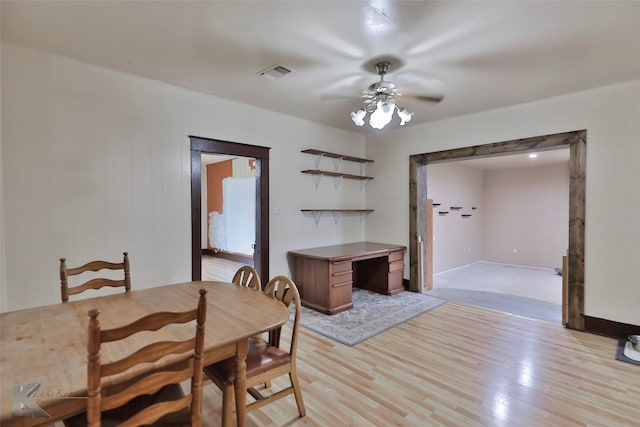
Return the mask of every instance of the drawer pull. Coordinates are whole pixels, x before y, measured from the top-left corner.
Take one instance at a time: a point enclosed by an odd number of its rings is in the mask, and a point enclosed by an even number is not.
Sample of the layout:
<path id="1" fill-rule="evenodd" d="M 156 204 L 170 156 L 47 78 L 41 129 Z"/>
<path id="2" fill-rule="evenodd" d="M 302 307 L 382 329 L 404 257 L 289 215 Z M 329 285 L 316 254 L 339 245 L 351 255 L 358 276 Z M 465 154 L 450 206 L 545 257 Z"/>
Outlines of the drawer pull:
<path id="1" fill-rule="evenodd" d="M 336 288 L 336 287 L 340 287 L 353 284 L 352 283 L 352 281 L 348 281 L 344 282 L 336 284 L 332 284 L 331 287 Z"/>
<path id="2" fill-rule="evenodd" d="M 338 276 L 342 275 L 351 274 L 352 272 L 352 270 L 346 270 L 348 271 L 336 272 L 332 273 L 331 276 Z"/>

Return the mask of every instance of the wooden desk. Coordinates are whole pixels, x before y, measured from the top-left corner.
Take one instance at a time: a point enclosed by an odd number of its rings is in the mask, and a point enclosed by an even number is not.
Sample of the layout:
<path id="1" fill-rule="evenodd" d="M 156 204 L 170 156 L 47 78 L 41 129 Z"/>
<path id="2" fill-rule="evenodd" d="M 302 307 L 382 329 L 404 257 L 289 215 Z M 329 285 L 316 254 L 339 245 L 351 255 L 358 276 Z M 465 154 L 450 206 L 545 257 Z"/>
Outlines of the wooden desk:
<path id="1" fill-rule="evenodd" d="M 185 311 L 196 307 L 199 288 L 207 289 L 208 312 L 205 327 L 205 364 L 235 356 L 237 360 L 236 397 L 238 426 L 244 426 L 246 395 L 245 361 L 249 337 L 281 325 L 288 320 L 289 312 L 282 303 L 254 290 L 222 282 L 187 282 L 108 296 L 93 298 L 0 314 L 0 426 L 27 426 L 48 424 L 84 411 L 86 404 L 87 386 L 87 339 L 88 311 L 92 308 L 101 309 L 100 321 L 103 328 L 108 329 L 128 323 L 152 311 Z M 12 416 L 12 392 L 14 384 L 24 386 L 38 381 L 41 387 L 30 399 L 52 416 L 31 418 Z M 146 340 L 186 338 L 184 327 L 174 330 L 161 330 L 162 338 L 151 334 Z M 130 347 L 106 350 L 101 353 L 102 362 L 108 362 L 134 350 Z M 142 374 L 144 368 L 140 368 L 134 375 Z M 145 339 L 140 339 L 140 346 L 145 345 Z"/>
<path id="2" fill-rule="evenodd" d="M 289 254 L 295 258 L 293 278 L 299 289 L 303 305 L 326 314 L 334 314 L 353 308 L 351 292 L 353 286 L 389 295 L 404 291 L 403 282 L 404 256 L 405 246 L 368 242 L 359 242 L 346 244 L 290 251 Z"/>

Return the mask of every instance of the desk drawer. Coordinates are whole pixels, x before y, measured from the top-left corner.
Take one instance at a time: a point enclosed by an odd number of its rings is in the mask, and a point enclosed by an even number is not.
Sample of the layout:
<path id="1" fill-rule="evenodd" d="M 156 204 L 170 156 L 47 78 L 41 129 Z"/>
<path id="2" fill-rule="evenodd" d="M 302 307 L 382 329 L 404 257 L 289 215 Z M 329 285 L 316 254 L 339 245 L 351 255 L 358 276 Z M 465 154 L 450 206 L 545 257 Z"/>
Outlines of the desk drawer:
<path id="1" fill-rule="evenodd" d="M 389 261 L 390 263 L 396 261 L 403 261 L 404 257 L 404 251 L 400 250 L 402 251 L 398 251 L 390 252 L 389 255 Z"/>
<path id="2" fill-rule="evenodd" d="M 404 268 L 404 262 L 402 261 L 397 261 L 393 262 L 390 262 L 389 265 L 389 272 L 402 271 Z"/>
<path id="3" fill-rule="evenodd" d="M 331 285 L 336 285 L 348 283 L 351 283 L 352 279 L 352 266 L 351 262 L 342 262 L 338 263 L 332 263 L 330 267 L 330 276 L 329 280 Z"/>
<path id="4" fill-rule="evenodd" d="M 352 262 L 350 261 L 342 261 L 344 262 L 339 262 L 331 263 L 330 266 L 330 271 L 332 276 L 335 275 L 346 272 L 351 273 L 352 269 Z"/>

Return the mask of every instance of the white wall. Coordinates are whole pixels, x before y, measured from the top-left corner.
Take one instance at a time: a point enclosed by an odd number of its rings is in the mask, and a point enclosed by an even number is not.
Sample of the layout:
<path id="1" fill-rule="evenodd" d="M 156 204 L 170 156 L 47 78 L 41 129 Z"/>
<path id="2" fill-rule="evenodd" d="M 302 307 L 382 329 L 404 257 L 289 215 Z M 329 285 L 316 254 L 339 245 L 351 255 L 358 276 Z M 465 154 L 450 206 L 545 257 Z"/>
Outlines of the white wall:
<path id="1" fill-rule="evenodd" d="M 427 165 L 427 197 L 442 205 L 433 208 L 433 274 L 435 274 L 478 261 L 483 260 L 482 247 L 482 225 L 484 209 L 473 210 L 472 207 L 483 207 L 483 172 L 478 169 L 465 166 L 454 163 L 446 163 Z M 451 206 L 461 206 L 461 210 L 451 210 Z M 461 214 L 471 214 L 471 217 L 462 217 Z M 450 213 L 440 215 L 439 211 Z"/>
<path id="2" fill-rule="evenodd" d="M 142 288 L 190 279 L 190 183 L 189 134 L 270 147 L 271 252 L 270 275 L 288 274 L 287 250 L 362 240 L 409 244 L 408 156 L 415 154 L 587 128 L 586 237 L 585 305 L 586 315 L 639 325 L 640 278 L 640 222 L 636 221 L 640 205 L 640 169 L 635 165 L 640 155 L 640 80 L 623 84 L 488 112 L 419 125 L 410 124 L 399 131 L 369 135 L 365 145 L 362 136 L 154 81 L 27 49 L 2 42 L 2 207 L 4 211 L 3 259 L 2 308 L 14 309 L 58 302 L 58 258 L 65 255 L 71 261 L 106 257 L 118 259 L 122 250 L 130 251 L 134 287 Z M 315 226 L 312 218 L 300 214 L 300 208 L 365 208 L 365 194 L 357 181 L 344 181 L 337 191 L 326 177 L 315 191 L 312 177 L 298 172 L 312 167 L 311 156 L 299 152 L 306 148 L 320 148 L 375 160 L 366 172 L 375 177 L 366 187 L 366 207 L 376 209 L 363 224 L 358 217 L 344 217 L 336 225 L 329 216 Z"/>
<path id="3" fill-rule="evenodd" d="M 568 248 L 569 192 L 569 171 L 567 163 L 544 166 L 485 171 L 483 185 L 483 259 L 488 261 L 548 268 L 562 267 L 562 259 Z"/>
<path id="4" fill-rule="evenodd" d="M 119 259 L 123 250 L 130 252 L 133 288 L 143 288 L 190 280 L 191 235 L 190 216 L 190 155 L 188 134 L 270 147 L 270 207 L 279 207 L 282 214 L 270 214 L 270 275 L 289 274 L 287 250 L 363 240 L 364 226 L 357 217 L 345 218 L 338 224 L 325 219 L 316 227 L 312 218 L 305 217 L 299 210 L 307 207 L 364 208 L 364 193 L 359 186 L 345 182 L 337 192 L 330 181 L 323 181 L 316 193 L 311 177 L 301 174 L 300 170 L 310 168 L 310 156 L 299 152 L 304 148 L 318 148 L 360 157 L 364 157 L 364 137 L 284 115 L 202 94 L 159 82 L 36 51 L 2 42 L 2 165 L 4 189 L 2 199 L 5 223 L 3 269 L 3 308 L 10 310 L 59 302 L 58 257 L 66 256 L 70 265 L 98 258 Z"/>
<path id="5" fill-rule="evenodd" d="M 366 155 L 376 161 L 375 191 L 367 191 L 367 207 L 377 210 L 367 223 L 366 239 L 409 245 L 409 188 L 408 159 L 410 155 L 562 132 L 587 129 L 587 139 L 585 298 L 585 315 L 631 324 L 640 325 L 640 287 L 637 282 L 640 275 L 640 222 L 636 219 L 640 208 L 640 193 L 637 189 L 640 173 L 637 162 L 640 157 L 640 80 L 487 112 L 419 125 L 410 124 L 399 131 L 374 134 L 367 138 Z M 407 264 L 404 277 L 409 277 Z"/>
<path id="6" fill-rule="evenodd" d="M 568 163 L 485 171 L 454 162 L 446 162 L 427 166 L 427 196 L 442 205 L 434 208 L 433 274 L 438 273 L 481 260 L 546 268 L 560 267 L 568 246 L 569 176 Z M 450 206 L 462 206 L 463 210 L 453 211 Z M 471 214 L 463 219 L 460 214 Z M 448 214 L 437 214 L 446 210 Z"/>

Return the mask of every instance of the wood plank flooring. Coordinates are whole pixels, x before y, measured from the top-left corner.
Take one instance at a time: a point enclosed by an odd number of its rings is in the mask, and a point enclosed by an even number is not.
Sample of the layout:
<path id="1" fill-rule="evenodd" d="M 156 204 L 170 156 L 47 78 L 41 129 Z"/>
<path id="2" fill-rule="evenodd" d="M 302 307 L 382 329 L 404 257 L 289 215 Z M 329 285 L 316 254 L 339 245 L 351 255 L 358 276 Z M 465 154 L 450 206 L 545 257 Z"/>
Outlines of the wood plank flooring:
<path id="1" fill-rule="evenodd" d="M 299 345 L 298 370 L 308 416 L 299 419 L 293 397 L 288 397 L 247 415 L 247 427 L 288 426 L 543 426 L 640 426 L 640 367 L 615 360 L 616 340 L 566 329 L 557 325 L 451 302 L 353 347 L 348 347 L 302 328 Z M 203 407 L 206 426 L 217 426 L 220 420 L 221 394 L 212 383 L 205 387 Z M 286 384 L 286 380 L 273 383 L 274 391 Z"/>
<path id="2" fill-rule="evenodd" d="M 243 263 L 212 256 L 203 255 L 201 260 L 202 270 L 202 280 L 223 281 L 230 281 L 237 270 L 244 265 Z"/>
<path id="3" fill-rule="evenodd" d="M 304 329 L 301 334 L 298 361 L 298 370 L 308 415 L 299 420 L 293 399 L 288 398 L 248 415 L 247 426 L 329 426 L 608 426 L 640 426 L 640 367 L 614 360 L 616 340 L 569 330 L 548 323 L 470 307 L 454 303 L 447 304 L 353 347 L 347 347 Z M 206 423 L 212 426 L 219 420 L 220 397 L 212 384 L 205 393 Z"/>
<path id="4" fill-rule="evenodd" d="M 299 418 L 293 396 L 287 397 L 247 415 L 247 427 L 299 426 L 417 426 L 564 426 L 640 426 L 640 367 L 615 360 L 616 340 L 605 337 L 573 331 L 548 323 L 450 302 L 355 346 L 348 347 L 302 328 L 299 343 L 298 370 L 307 413 L 307 417 Z M 207 383 L 204 388 L 204 426 L 220 426 L 221 394 L 213 384 Z M 276 391 L 286 383 L 281 379 L 273 383 L 272 389 Z"/>

